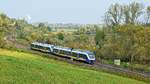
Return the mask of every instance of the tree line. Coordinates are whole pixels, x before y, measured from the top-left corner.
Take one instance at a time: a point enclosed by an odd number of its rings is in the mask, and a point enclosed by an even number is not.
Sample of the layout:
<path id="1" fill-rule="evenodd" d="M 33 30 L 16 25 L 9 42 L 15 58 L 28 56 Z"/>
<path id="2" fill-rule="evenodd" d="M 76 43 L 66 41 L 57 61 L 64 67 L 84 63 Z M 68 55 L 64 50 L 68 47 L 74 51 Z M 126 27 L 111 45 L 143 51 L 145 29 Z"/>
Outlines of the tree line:
<path id="1" fill-rule="evenodd" d="M 114 26 L 124 24 L 148 24 L 150 21 L 150 7 L 147 7 L 145 11 L 145 9 L 143 4 L 135 2 L 133 2 L 131 3 L 126 5 L 122 5 L 117 3 L 116 4 L 112 4 L 107 11 L 104 16 L 104 21 L 106 26 Z"/>
<path id="2" fill-rule="evenodd" d="M 96 53 L 98 58 L 101 59 L 112 59 L 110 60 L 116 59 L 120 59 L 125 62 L 135 63 L 144 64 L 150 64 L 150 51 L 149 53 L 150 47 L 150 25 L 149 27 L 150 21 L 149 22 L 150 12 L 150 7 L 147 7 L 145 11 L 144 8 L 144 7 L 141 3 L 133 2 L 131 4 L 125 5 L 118 4 L 118 3 L 111 5 L 105 14 L 104 23 L 105 25 L 102 30 L 97 30 L 95 38 L 96 43 L 97 47 Z"/>

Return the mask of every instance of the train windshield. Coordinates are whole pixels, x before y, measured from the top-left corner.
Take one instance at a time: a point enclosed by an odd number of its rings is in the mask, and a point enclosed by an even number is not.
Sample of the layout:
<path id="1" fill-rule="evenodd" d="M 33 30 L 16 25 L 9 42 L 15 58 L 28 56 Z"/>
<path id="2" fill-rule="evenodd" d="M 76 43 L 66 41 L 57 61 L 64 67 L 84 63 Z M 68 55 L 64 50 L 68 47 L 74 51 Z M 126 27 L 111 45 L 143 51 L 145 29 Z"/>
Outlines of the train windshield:
<path id="1" fill-rule="evenodd" d="M 95 56 L 93 52 L 88 52 L 88 56 L 91 58 L 95 58 Z"/>

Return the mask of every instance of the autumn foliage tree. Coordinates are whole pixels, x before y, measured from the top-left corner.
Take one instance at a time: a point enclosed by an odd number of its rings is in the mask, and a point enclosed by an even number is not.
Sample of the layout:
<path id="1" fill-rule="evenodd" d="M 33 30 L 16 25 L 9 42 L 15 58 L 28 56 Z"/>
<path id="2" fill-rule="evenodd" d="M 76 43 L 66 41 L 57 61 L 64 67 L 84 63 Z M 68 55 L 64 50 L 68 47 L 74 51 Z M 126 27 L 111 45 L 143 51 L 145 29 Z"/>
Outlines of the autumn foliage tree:
<path id="1" fill-rule="evenodd" d="M 114 59 L 118 58 L 124 61 L 128 61 L 132 63 L 136 62 L 141 63 L 149 63 L 150 59 L 150 55 L 149 51 L 150 47 L 149 48 L 150 42 L 150 28 L 146 27 L 146 28 L 142 26 L 138 25 L 139 26 L 129 25 L 121 25 L 123 26 L 118 26 L 116 27 L 116 31 L 114 35 L 109 35 L 104 38 L 106 39 L 104 43 L 104 44 L 100 50 L 102 56 L 100 57 L 108 59 Z"/>

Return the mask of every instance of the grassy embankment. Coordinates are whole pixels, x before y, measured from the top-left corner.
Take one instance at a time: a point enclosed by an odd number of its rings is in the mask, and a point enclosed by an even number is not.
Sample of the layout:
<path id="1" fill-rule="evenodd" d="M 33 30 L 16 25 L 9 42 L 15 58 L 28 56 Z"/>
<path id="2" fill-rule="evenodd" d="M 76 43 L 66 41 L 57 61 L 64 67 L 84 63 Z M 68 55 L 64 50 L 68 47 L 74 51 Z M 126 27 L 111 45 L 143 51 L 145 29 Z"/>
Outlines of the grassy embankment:
<path id="1" fill-rule="evenodd" d="M 80 67 L 73 65 L 71 65 L 67 63 L 54 60 L 45 58 L 37 55 L 26 53 L 19 52 L 15 51 L 11 51 L 2 49 L 0 49 L 0 84 L 146 84 L 143 82 L 132 79 L 119 76 L 102 72 L 92 70 L 84 69 Z"/>

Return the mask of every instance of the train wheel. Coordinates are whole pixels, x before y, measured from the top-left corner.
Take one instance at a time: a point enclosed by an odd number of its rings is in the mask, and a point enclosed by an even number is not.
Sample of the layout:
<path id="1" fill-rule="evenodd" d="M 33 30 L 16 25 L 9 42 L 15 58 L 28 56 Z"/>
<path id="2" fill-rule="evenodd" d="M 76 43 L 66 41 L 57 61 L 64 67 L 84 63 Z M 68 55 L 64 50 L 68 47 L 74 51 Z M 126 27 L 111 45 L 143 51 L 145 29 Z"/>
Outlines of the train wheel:
<path id="1" fill-rule="evenodd" d="M 94 61 L 91 60 L 90 63 L 92 66 L 94 63 Z"/>

